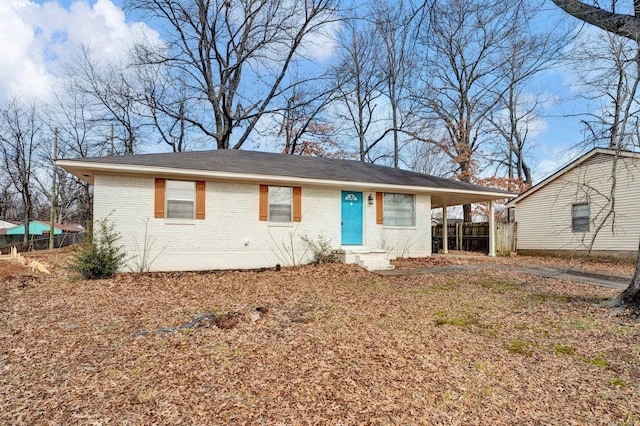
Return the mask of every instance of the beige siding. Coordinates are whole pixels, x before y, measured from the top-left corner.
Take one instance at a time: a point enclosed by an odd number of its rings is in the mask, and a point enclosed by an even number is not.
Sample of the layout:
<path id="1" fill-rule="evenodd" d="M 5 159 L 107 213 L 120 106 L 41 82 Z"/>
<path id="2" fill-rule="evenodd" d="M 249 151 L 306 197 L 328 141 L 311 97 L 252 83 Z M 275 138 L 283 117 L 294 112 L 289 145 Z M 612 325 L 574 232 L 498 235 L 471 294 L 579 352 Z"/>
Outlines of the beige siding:
<path id="1" fill-rule="evenodd" d="M 589 160 L 564 174 L 516 204 L 516 219 L 518 223 L 518 249 L 537 250 L 583 250 L 588 248 L 596 234 L 596 229 L 601 226 L 594 241 L 593 250 L 637 250 L 640 233 L 640 216 L 637 211 L 640 206 L 640 161 L 627 158 L 619 158 L 616 169 L 615 215 L 605 218 L 611 208 L 613 176 L 613 156 L 598 153 Z M 590 202 L 590 232 L 573 232 L 571 225 L 572 203 Z"/>

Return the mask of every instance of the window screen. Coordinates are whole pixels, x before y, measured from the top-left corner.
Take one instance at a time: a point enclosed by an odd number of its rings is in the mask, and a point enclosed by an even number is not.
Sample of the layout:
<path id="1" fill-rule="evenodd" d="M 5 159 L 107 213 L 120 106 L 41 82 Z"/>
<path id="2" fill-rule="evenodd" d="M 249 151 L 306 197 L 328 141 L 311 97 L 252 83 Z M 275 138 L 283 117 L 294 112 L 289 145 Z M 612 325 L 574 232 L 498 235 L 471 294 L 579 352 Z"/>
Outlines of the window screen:
<path id="1" fill-rule="evenodd" d="M 166 180 L 166 218 L 177 219 L 194 219 L 195 191 L 195 182 L 183 181 L 176 181 Z"/>
<path id="2" fill-rule="evenodd" d="M 292 222 L 292 188 L 290 187 L 269 186 L 269 216 L 268 220 L 271 222 Z"/>
<path id="3" fill-rule="evenodd" d="M 411 194 L 403 194 L 385 193 L 383 205 L 384 213 L 384 225 L 395 226 L 415 226 L 415 197 Z"/>
<path id="4" fill-rule="evenodd" d="M 590 213 L 589 203 L 580 203 L 578 204 L 572 204 L 572 228 L 573 232 L 584 232 L 589 231 L 590 227 L 590 223 L 589 219 Z"/>

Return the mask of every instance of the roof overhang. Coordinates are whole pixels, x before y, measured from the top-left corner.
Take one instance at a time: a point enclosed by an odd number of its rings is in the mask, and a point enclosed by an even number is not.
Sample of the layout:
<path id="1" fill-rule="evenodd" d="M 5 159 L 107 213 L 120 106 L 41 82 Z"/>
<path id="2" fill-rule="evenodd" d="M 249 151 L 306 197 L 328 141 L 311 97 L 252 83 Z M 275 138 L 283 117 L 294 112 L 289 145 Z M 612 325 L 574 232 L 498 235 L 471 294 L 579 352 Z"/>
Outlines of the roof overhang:
<path id="1" fill-rule="evenodd" d="M 623 158 L 640 159 L 640 153 L 628 151 L 616 151 L 615 149 L 595 148 L 567 164 L 537 184 L 533 186 L 526 191 L 509 201 L 506 205 L 506 207 L 511 208 L 516 207 L 517 203 L 518 203 L 544 187 L 548 184 L 582 164 L 594 156 L 600 154 L 616 156 Z"/>
<path id="2" fill-rule="evenodd" d="M 485 191 L 454 189 L 408 185 L 399 185 L 379 183 L 321 179 L 298 177 L 215 171 L 151 166 L 129 165 L 106 163 L 86 162 L 75 160 L 57 160 L 56 164 L 90 184 L 94 184 L 95 176 L 103 174 L 112 175 L 160 176 L 168 178 L 182 179 L 189 178 L 207 178 L 227 181 L 265 183 L 285 185 L 299 185 L 303 184 L 317 186 L 369 190 L 381 190 L 393 192 L 427 194 L 431 195 L 431 204 L 433 208 L 504 199 L 513 197 L 517 194 L 489 190 Z"/>

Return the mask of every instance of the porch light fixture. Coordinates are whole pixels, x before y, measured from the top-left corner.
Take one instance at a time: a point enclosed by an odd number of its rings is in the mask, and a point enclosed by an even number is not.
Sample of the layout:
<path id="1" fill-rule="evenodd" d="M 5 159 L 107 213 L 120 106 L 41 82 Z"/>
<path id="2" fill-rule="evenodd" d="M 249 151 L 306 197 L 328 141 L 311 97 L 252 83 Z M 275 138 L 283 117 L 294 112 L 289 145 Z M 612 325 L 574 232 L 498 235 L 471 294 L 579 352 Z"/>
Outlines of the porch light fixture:
<path id="1" fill-rule="evenodd" d="M 369 194 L 368 199 L 368 203 L 369 205 L 373 205 L 374 204 L 374 200 L 372 194 Z"/>

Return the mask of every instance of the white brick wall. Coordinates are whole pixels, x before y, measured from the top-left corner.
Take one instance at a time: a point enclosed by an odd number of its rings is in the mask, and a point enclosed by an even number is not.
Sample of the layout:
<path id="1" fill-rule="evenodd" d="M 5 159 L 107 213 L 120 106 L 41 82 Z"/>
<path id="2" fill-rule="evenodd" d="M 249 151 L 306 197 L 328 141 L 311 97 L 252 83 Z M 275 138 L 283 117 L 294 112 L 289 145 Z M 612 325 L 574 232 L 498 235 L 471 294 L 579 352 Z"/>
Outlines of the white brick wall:
<path id="1" fill-rule="evenodd" d="M 156 258 L 150 270 L 199 270 L 271 267 L 277 264 L 287 265 L 311 261 L 312 255 L 300 237 L 306 235 L 315 240 L 320 234 L 335 247 L 340 248 L 341 228 L 341 189 L 308 186 L 302 187 L 302 222 L 277 226 L 258 219 L 259 201 L 259 184 L 216 181 L 206 181 L 206 214 L 204 220 L 176 221 L 154 218 L 154 179 L 150 177 L 96 175 L 95 180 L 94 203 L 94 215 L 97 220 L 108 215 L 122 236 L 121 242 L 130 257 L 142 253 L 146 222 L 151 258 Z M 370 193 L 375 199 L 375 190 L 364 191 L 364 248 L 385 248 L 391 257 L 404 256 L 430 256 L 430 196 L 422 195 L 416 196 L 417 224 L 410 229 L 385 227 L 375 223 L 375 205 L 368 205 L 367 198 Z M 127 269 L 133 267 L 136 262 L 131 259 Z"/>
<path id="2" fill-rule="evenodd" d="M 416 227 L 392 227 L 376 224 L 376 212 L 375 205 L 367 205 L 366 209 L 365 222 L 366 235 L 365 245 L 369 248 L 383 249 L 387 251 L 388 255 L 392 259 L 399 257 L 420 257 L 431 256 L 431 200 L 429 195 L 416 195 Z M 373 197 L 375 200 L 375 192 L 372 192 Z M 369 194 L 365 194 L 365 203 L 368 195 Z"/>

